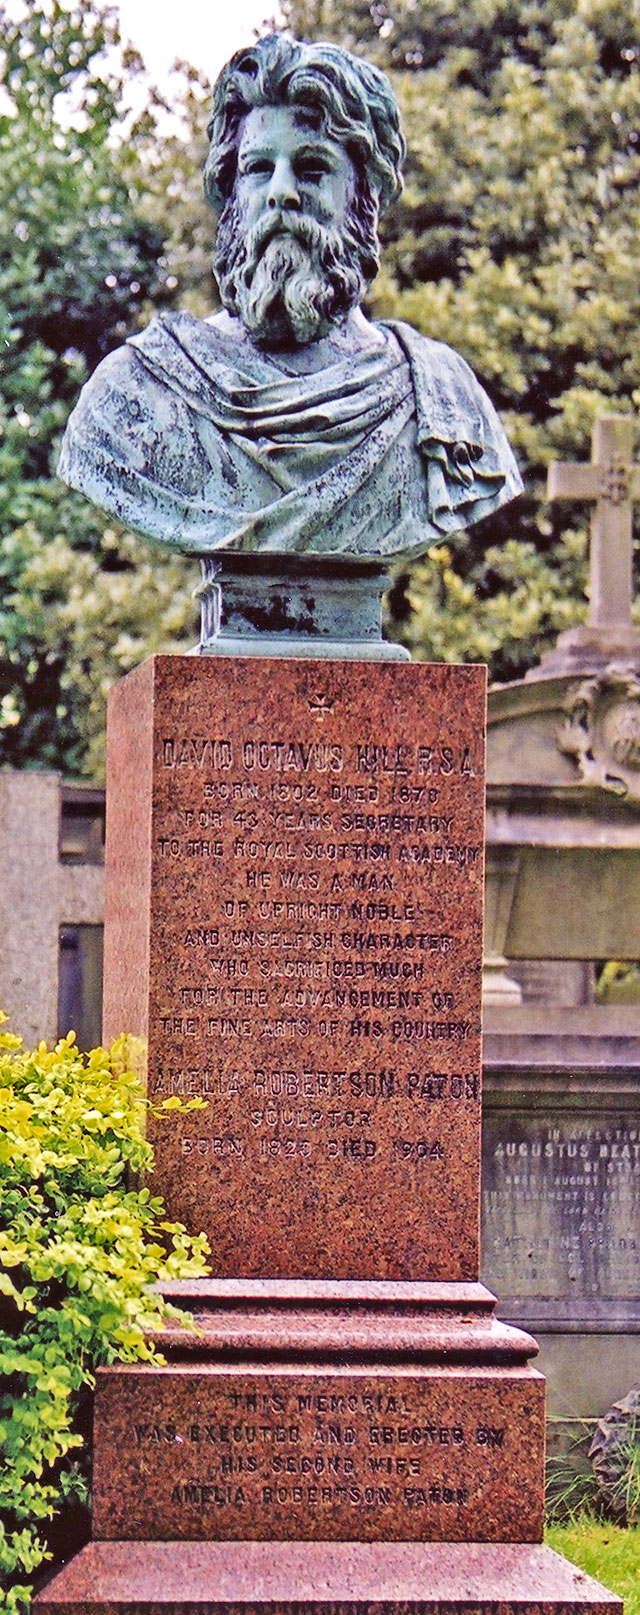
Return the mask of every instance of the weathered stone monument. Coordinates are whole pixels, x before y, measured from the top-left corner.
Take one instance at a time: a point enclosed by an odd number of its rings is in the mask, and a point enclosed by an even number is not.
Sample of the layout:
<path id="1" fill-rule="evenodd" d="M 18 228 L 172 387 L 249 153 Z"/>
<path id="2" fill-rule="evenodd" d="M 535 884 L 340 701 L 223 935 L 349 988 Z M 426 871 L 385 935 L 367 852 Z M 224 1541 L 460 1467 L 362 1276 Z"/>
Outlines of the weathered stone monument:
<path id="1" fill-rule="evenodd" d="M 20 771 L 3 768 L 0 772 L 0 866 L 3 870 L 0 903 L 0 1003 L 9 1015 L 12 1028 L 30 1046 L 43 1037 L 53 1042 L 73 1024 L 85 1048 L 100 1041 L 102 958 L 103 880 L 102 793 L 90 787 L 65 784 L 57 772 Z"/>
<path id="2" fill-rule="evenodd" d="M 203 324 L 177 316 L 106 363 L 81 402 L 63 463 L 66 474 L 149 534 L 204 553 L 204 656 L 155 659 L 126 678 L 111 699 L 105 1031 L 128 1030 L 146 1052 L 150 1094 L 203 1094 L 208 1108 L 166 1133 L 153 1121 L 158 1178 L 171 1212 L 210 1230 L 215 1278 L 171 1295 L 194 1312 L 198 1330 L 165 1329 L 166 1366 L 102 1370 L 96 1395 L 93 1540 L 35 1601 L 38 1612 L 362 1610 L 618 1610 L 618 1601 L 541 1546 L 544 1380 L 529 1364 L 535 1342 L 495 1321 L 493 1296 L 478 1282 L 481 938 L 485 698 L 483 669 L 411 666 L 381 640 L 376 619 L 385 558 L 497 507 L 519 484 L 497 417 L 458 357 L 403 330 L 370 328 L 355 308 L 374 267 L 377 213 L 396 188 L 401 139 L 392 92 L 381 74 L 334 48 L 270 39 L 233 59 L 215 92 L 208 191 L 223 207 L 218 245 L 221 291 L 229 313 Z M 218 544 L 233 550 L 219 571 Z"/>
<path id="3" fill-rule="evenodd" d="M 614 661 L 637 661 L 640 656 L 640 630 L 632 624 L 631 605 L 633 594 L 632 571 L 633 550 L 632 533 L 633 506 L 640 500 L 640 467 L 632 463 L 633 422 L 630 416 L 604 415 L 597 420 L 593 435 L 591 464 L 553 463 L 549 469 L 548 497 L 555 500 L 587 501 L 592 505 L 590 563 L 590 596 L 588 624 L 561 635 L 554 651 L 542 659 L 543 676 L 554 670 L 566 672 L 583 670 L 592 673 Z"/>
<path id="4" fill-rule="evenodd" d="M 575 990 L 580 971 L 595 973 L 595 960 L 635 960 L 640 953 L 640 631 L 632 622 L 632 507 L 640 488 L 632 457 L 632 419 L 608 416 L 595 423 L 591 465 L 553 465 L 549 477 L 549 497 L 588 501 L 593 505 L 589 617 L 585 625 L 566 633 L 525 679 L 490 691 L 488 745 L 488 889 L 493 982 L 485 1017 L 484 1174 L 484 1275 L 498 1289 L 505 1317 L 539 1336 L 555 1435 L 563 1439 L 625 1394 L 636 1381 L 640 1319 L 640 1242 L 637 1235 L 640 1200 L 640 1024 L 636 1005 L 596 1004 L 594 991 Z M 574 971 L 573 992 L 557 993 L 557 970 Z M 538 989 L 520 994 L 523 962 L 528 983 L 538 972 Z"/>

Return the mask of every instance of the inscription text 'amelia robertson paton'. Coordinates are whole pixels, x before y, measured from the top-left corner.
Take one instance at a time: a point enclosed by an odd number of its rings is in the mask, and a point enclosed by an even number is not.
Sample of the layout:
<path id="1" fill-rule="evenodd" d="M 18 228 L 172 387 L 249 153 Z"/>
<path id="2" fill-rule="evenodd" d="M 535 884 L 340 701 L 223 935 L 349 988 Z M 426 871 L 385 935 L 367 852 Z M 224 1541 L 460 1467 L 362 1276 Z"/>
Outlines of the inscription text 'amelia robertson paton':
<path id="1" fill-rule="evenodd" d="M 154 1183 L 165 1193 L 171 1214 L 210 1233 L 219 1272 L 259 1274 L 267 1257 L 272 1275 L 444 1277 L 460 1279 L 477 1275 L 477 1185 L 480 1103 L 480 972 L 482 909 L 484 670 L 388 664 L 371 673 L 359 664 L 205 661 L 159 657 L 153 675 L 141 668 L 122 688 L 138 680 L 138 703 L 147 701 L 154 681 L 151 815 L 150 978 L 128 1030 L 148 1037 L 151 1098 L 202 1096 L 207 1108 L 182 1119 L 152 1123 L 158 1163 Z M 118 886 L 118 828 L 112 823 L 111 889 Z M 117 689 L 112 723 L 119 722 Z"/>

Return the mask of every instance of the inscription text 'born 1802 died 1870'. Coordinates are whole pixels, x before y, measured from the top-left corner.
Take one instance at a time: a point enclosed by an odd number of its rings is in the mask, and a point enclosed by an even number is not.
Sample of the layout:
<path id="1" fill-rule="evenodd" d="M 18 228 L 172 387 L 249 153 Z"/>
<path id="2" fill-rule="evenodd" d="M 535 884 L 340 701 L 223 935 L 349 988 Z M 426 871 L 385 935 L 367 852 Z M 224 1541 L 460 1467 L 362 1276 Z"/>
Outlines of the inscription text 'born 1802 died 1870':
<path id="1" fill-rule="evenodd" d="M 477 1277 L 483 810 L 484 669 L 381 665 L 374 684 L 366 665 L 247 662 L 166 657 L 140 667 L 113 691 L 109 766 L 119 783 L 109 799 L 106 1036 L 123 1028 L 147 1040 L 150 1097 L 202 1095 L 207 1109 L 151 1124 L 158 1162 L 154 1181 L 174 1215 L 209 1232 L 219 1274 L 462 1279 Z M 147 722 L 153 734 L 153 757 L 139 746 Z M 150 962 L 131 973 L 131 957 Z"/>

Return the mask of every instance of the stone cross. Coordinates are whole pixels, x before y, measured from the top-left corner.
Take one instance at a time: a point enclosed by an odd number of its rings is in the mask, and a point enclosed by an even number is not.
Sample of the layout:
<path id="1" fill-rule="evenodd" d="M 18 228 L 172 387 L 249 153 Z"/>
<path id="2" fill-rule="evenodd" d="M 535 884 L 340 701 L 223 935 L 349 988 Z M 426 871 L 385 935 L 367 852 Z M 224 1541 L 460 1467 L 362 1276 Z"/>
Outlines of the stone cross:
<path id="1" fill-rule="evenodd" d="M 592 627 L 605 628 L 629 627 L 631 623 L 632 579 L 632 523 L 634 502 L 640 500 L 640 466 L 634 464 L 632 457 L 633 422 L 629 416 L 605 415 L 596 420 L 592 440 L 592 459 L 590 464 L 554 462 L 549 467 L 547 492 L 549 499 L 586 500 L 594 503 L 591 526 L 590 576 L 591 580 L 589 622 Z"/>

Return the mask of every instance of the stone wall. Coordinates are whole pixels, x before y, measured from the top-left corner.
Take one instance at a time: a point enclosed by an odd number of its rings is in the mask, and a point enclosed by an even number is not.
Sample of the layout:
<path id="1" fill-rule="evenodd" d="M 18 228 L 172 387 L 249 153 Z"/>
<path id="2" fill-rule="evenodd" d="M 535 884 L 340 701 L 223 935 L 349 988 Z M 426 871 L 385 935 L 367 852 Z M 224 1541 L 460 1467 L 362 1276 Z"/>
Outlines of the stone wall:
<path id="1" fill-rule="evenodd" d="M 86 1027 L 86 1042 L 94 1042 L 100 1025 L 100 979 L 95 965 L 100 952 L 104 897 L 103 843 L 104 837 L 104 793 L 88 787 L 65 784 L 57 773 L 0 770 L 0 1004 L 10 1016 L 11 1027 L 30 1045 L 42 1038 L 52 1041 L 70 1025 L 60 1023 L 60 1009 L 75 1010 L 79 1023 L 75 1028 L 80 1038 Z M 69 993 L 70 975 L 75 976 L 76 991 Z M 72 954 L 74 969 L 68 970 Z"/>

